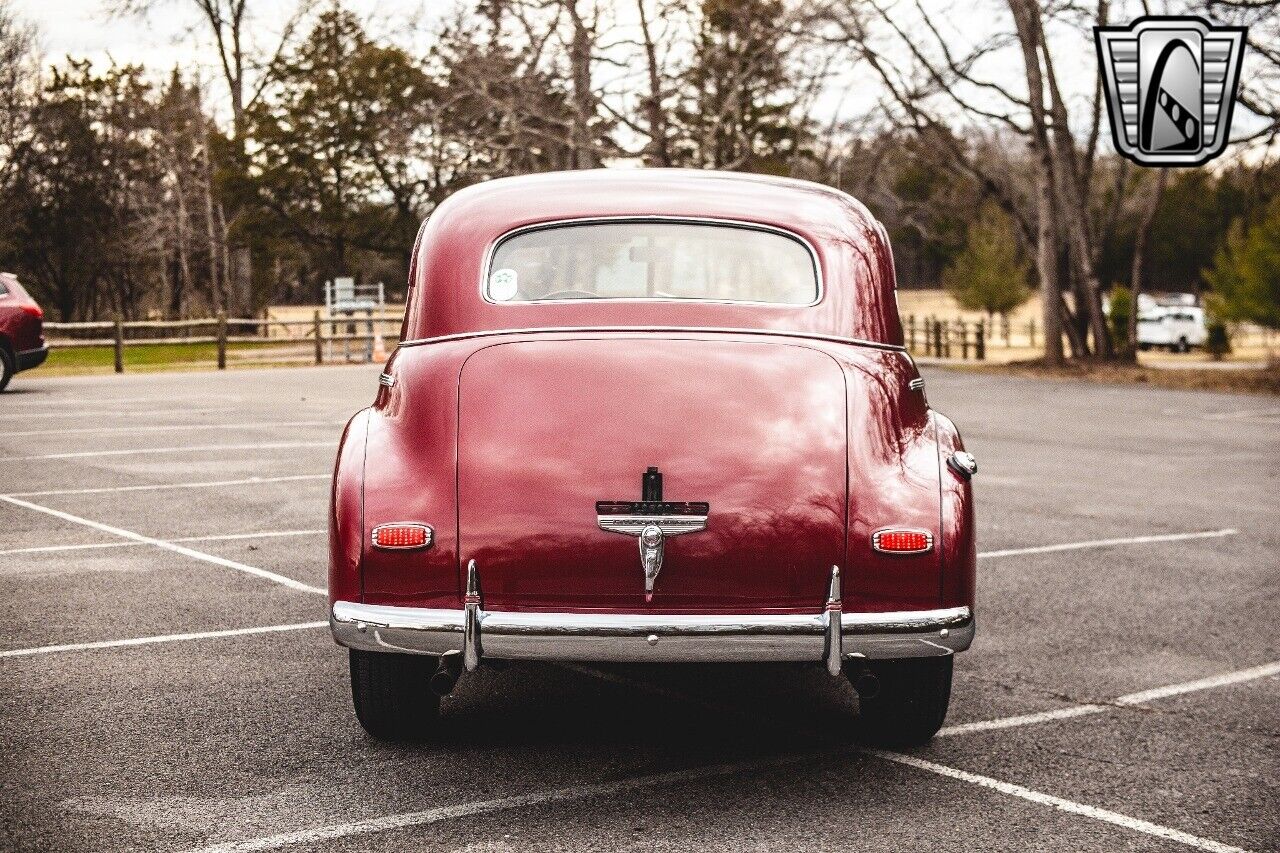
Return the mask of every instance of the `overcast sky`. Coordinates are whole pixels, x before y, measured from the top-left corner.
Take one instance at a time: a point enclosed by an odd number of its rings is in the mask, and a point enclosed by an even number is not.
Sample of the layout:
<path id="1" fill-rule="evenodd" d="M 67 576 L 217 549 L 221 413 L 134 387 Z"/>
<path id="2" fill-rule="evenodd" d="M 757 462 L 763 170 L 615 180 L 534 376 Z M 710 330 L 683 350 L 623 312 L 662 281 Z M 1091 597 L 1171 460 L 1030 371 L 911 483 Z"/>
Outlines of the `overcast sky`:
<path id="1" fill-rule="evenodd" d="M 59 62 L 68 54 L 98 61 L 139 62 L 158 76 L 179 63 L 188 74 L 198 68 L 202 81 L 209 84 L 210 105 L 219 113 L 225 112 L 225 92 L 211 49 L 201 48 L 209 39 L 193 13 L 191 0 L 155 0 L 155 9 L 144 17 L 113 17 L 105 11 L 111 0 L 11 0 L 19 13 L 39 26 L 47 62 Z M 458 7 L 458 0 L 345 0 L 345 5 L 364 19 L 372 35 L 386 37 L 409 50 L 427 50 L 431 32 Z M 1064 86 L 1075 109 L 1082 109 L 1092 94 L 1096 73 L 1093 46 L 1083 33 L 1060 29 L 1050 34 Z M 971 44 L 987 36 L 997 14 L 1006 15 L 1003 0 L 926 0 L 926 7 L 937 13 L 937 21 L 950 38 Z M 844 73 L 819 102 L 820 121 L 836 113 L 848 118 L 874 108 L 878 88 L 864 67 Z M 294 0 L 257 0 L 249 5 L 256 16 L 250 39 L 266 54 L 277 44 L 281 30 L 295 6 Z M 1010 48 L 984 61 L 982 71 L 992 79 L 1017 81 L 1022 75 L 1020 54 Z M 1116 19 L 1140 12 L 1135 0 L 1121 0 L 1112 7 Z M 626 19 L 633 5 L 629 2 L 619 6 L 620 18 Z M 912 6 L 898 3 L 898 10 Z"/>
<path id="2" fill-rule="evenodd" d="M 11 0 L 19 13 L 39 26 L 47 58 L 56 62 L 69 54 L 104 62 L 109 56 L 120 62 L 139 62 L 154 70 L 169 69 L 177 62 L 189 67 L 195 40 L 190 37 L 191 28 L 200 21 L 189 10 L 193 4 L 185 0 L 156 0 L 154 10 L 144 17 L 114 17 L 106 13 L 110 0 Z M 377 33 L 402 23 L 407 29 L 418 30 L 422 21 L 445 13 L 453 7 L 451 0 L 346 0 L 347 7 L 373 22 L 371 29 Z M 292 1 L 268 0 L 249 4 L 256 17 L 254 35 L 263 45 L 274 45 L 281 29 L 295 7 Z M 205 39 L 205 31 L 196 33 L 202 43 Z M 213 57 L 206 55 L 200 58 L 209 63 Z"/>

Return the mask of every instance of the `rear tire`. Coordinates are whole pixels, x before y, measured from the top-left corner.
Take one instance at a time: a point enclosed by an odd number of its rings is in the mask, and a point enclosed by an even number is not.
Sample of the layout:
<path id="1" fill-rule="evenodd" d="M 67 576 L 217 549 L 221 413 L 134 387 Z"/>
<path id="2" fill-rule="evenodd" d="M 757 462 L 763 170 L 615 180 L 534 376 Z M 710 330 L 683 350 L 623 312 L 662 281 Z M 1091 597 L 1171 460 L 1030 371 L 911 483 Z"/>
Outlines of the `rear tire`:
<path id="1" fill-rule="evenodd" d="M 860 697 L 859 738 L 867 743 L 880 746 L 899 747 L 918 745 L 928 742 L 942 725 L 948 711 L 953 671 L 953 655 L 948 656 L 891 660 L 869 661 L 867 666 L 878 681 L 878 690 L 874 696 Z"/>
<path id="2" fill-rule="evenodd" d="M 5 345 L 0 344 L 0 392 L 3 392 L 12 377 L 16 371 L 16 363 L 15 358 Z"/>
<path id="3" fill-rule="evenodd" d="M 402 741 L 424 740 L 438 729 L 440 699 L 429 689 L 429 679 L 437 667 L 437 659 L 429 656 L 374 652 L 350 649 L 350 671 L 353 701 L 356 715 L 362 727 L 373 737 L 381 740 Z"/>

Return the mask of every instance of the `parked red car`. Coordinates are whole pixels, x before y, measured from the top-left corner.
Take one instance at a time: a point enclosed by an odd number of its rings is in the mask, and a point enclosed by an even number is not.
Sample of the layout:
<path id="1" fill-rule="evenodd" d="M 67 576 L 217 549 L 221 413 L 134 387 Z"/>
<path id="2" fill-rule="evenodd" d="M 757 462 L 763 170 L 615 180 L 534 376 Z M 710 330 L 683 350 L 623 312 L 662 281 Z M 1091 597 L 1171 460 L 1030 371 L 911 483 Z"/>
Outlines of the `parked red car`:
<path id="1" fill-rule="evenodd" d="M 352 418 L 342 437 L 332 487 L 329 584 L 332 634 L 349 650 L 355 712 L 368 733 L 389 739 L 428 735 L 456 678 L 491 659 L 644 662 L 811 661 L 850 678 L 860 695 L 861 734 L 880 743 L 923 742 L 941 726 L 949 702 L 953 653 L 968 648 L 974 635 L 975 549 L 971 478 L 977 468 L 950 420 L 929 408 L 917 369 L 903 346 L 891 252 L 883 227 L 853 197 L 802 181 L 700 171 L 638 170 L 561 173 L 497 180 L 461 191 L 442 204 L 422 227 L 414 254 L 401 344 L 385 369 L 375 403 Z"/>
<path id="2" fill-rule="evenodd" d="M 43 363 L 47 357 L 48 352 L 42 333 L 43 311 L 20 284 L 15 276 L 9 273 L 0 273 L 0 391 L 4 390 L 15 373 L 33 368 Z"/>

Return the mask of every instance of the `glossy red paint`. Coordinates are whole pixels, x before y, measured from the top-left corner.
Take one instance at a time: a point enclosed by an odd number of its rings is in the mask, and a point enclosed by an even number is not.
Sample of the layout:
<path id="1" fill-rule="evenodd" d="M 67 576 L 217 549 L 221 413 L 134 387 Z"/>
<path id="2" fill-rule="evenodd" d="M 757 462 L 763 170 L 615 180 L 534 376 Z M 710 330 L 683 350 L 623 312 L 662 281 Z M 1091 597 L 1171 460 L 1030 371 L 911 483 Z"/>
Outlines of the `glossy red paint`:
<path id="1" fill-rule="evenodd" d="M 21 285 L 15 276 L 8 273 L 0 273 L 0 348 L 4 349 L 11 364 L 17 371 L 29 369 L 43 362 L 47 354 L 42 333 L 43 323 L 43 310 Z"/>
<path id="2" fill-rule="evenodd" d="M 330 582 L 332 599 L 428 607 L 461 608 L 466 561 L 477 560 L 486 609 L 690 613 L 815 612 L 823 607 L 831 565 L 842 566 L 844 610 L 878 612 L 972 605 L 975 560 L 971 487 L 944 465 L 961 443 L 952 423 L 928 408 L 923 394 L 909 385 L 919 374 L 901 347 L 891 257 L 882 228 L 857 202 L 832 190 L 799 182 L 745 176 L 648 170 L 631 173 L 580 173 L 500 180 L 460 193 L 437 209 L 419 236 L 403 343 L 385 368 L 396 380 L 347 428 L 335 473 Z M 491 305 L 479 293 L 484 259 L 494 241 L 513 228 L 536 222 L 599 216 L 678 216 L 744 220 L 790 230 L 810 242 L 819 258 L 826 289 L 819 304 L 810 307 L 593 301 L 589 304 Z M 650 465 L 663 470 L 666 500 L 710 502 L 706 531 L 670 538 L 652 602 L 646 602 L 636 539 L 598 529 L 594 502 L 640 499 L 640 475 Z M 370 547 L 371 528 L 400 520 L 431 524 L 435 542 L 421 551 L 386 551 Z M 925 531 L 935 546 L 920 554 L 881 554 L 872 549 L 872 534 L 888 526 Z"/>

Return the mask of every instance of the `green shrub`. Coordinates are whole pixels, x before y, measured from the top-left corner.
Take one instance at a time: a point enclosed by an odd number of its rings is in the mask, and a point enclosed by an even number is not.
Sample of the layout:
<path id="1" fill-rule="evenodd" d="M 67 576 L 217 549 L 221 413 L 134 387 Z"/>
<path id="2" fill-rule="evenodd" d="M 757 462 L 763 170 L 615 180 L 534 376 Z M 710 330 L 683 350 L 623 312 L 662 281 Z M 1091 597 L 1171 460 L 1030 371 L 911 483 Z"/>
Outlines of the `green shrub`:
<path id="1" fill-rule="evenodd" d="M 1231 350 L 1229 333 L 1226 324 L 1221 320 L 1211 317 L 1207 322 L 1207 337 L 1205 347 L 1207 352 L 1216 360 L 1221 360 L 1224 355 L 1228 354 Z"/>
<path id="2" fill-rule="evenodd" d="M 1109 320 L 1113 339 L 1117 349 L 1127 349 L 1129 342 L 1129 327 L 1130 319 L 1133 308 L 1133 300 L 1130 290 L 1123 285 L 1117 284 L 1112 287 L 1109 304 Z"/>

